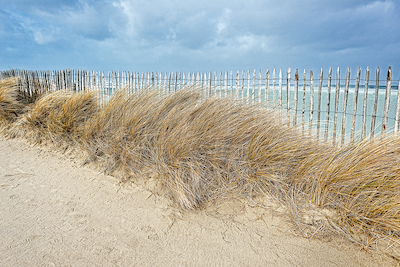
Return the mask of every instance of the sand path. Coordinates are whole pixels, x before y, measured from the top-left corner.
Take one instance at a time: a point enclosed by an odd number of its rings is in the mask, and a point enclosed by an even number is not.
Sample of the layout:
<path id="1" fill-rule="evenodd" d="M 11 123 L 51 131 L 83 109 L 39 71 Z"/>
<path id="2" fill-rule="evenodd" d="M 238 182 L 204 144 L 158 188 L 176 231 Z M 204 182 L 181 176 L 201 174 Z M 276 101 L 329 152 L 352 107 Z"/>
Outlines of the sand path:
<path id="1" fill-rule="evenodd" d="M 169 205 L 169 200 L 154 194 L 140 186 L 130 185 L 119 186 L 114 178 L 82 166 L 65 156 L 27 145 L 23 140 L 7 140 L 0 138 L 0 266 L 308 266 L 392 266 L 395 262 L 383 255 L 361 251 L 358 247 L 338 242 L 324 242 L 314 239 L 310 240 L 292 235 L 284 222 L 267 211 L 254 209 L 232 219 L 228 216 L 217 218 L 207 211 L 183 213 Z"/>

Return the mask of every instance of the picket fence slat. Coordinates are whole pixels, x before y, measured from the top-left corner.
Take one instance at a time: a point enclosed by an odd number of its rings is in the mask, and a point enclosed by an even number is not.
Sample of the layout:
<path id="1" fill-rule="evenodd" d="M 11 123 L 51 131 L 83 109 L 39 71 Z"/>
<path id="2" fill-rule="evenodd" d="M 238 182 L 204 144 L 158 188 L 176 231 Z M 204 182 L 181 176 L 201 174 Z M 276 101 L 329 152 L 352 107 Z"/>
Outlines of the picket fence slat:
<path id="1" fill-rule="evenodd" d="M 341 145 L 347 140 L 353 142 L 357 139 L 373 138 L 377 134 L 385 135 L 389 131 L 398 133 L 400 125 L 400 79 L 397 85 L 397 80 L 393 80 L 391 67 L 388 68 L 385 91 L 380 90 L 379 80 L 380 68 L 376 69 L 375 89 L 369 92 L 370 74 L 369 66 L 366 70 L 365 79 L 361 80 L 361 67 L 357 68 L 355 80 L 350 80 L 350 68 L 347 68 L 343 93 L 339 67 L 336 73 L 336 82 L 332 84 L 332 68 L 329 68 L 328 77 L 324 79 L 322 67 L 319 76 L 317 94 L 315 95 L 314 75 L 312 69 L 307 80 L 307 69 L 303 70 L 303 79 L 300 80 L 298 68 L 292 79 L 291 74 L 291 68 L 287 69 L 285 78 L 282 69 L 267 69 L 264 77 L 261 70 L 246 71 L 202 72 L 145 72 L 115 71 L 101 71 L 73 69 L 38 71 L 18 70 L 0 71 L 0 79 L 16 76 L 20 78 L 18 85 L 25 95 L 31 95 L 45 91 L 70 90 L 78 92 L 90 90 L 94 90 L 98 93 L 100 105 L 105 105 L 111 95 L 125 87 L 129 94 L 139 91 L 157 89 L 164 93 L 178 91 L 188 86 L 195 86 L 206 97 L 216 96 L 242 99 L 245 103 L 258 104 L 278 111 L 280 117 L 287 116 L 287 124 L 298 126 L 303 136 L 308 121 L 308 136 L 315 135 L 319 139 Z M 348 105 L 352 105 L 351 122 L 346 122 Z M 392 87 L 398 90 L 396 94 L 392 94 Z M 302 95 L 299 95 L 299 86 L 302 86 Z M 363 97 L 359 96 L 360 90 L 364 90 Z M 331 98 L 332 90 L 335 90 L 335 96 Z M 367 127 L 368 119 L 372 123 Z M 285 109 L 287 114 L 282 114 Z M 341 105 L 343 110 L 339 110 Z"/>
<path id="2" fill-rule="evenodd" d="M 247 75 L 247 81 L 246 96 L 247 101 L 249 104 L 250 98 L 250 70 L 248 70 Z"/>
<path id="3" fill-rule="evenodd" d="M 291 68 L 288 68 L 287 74 L 286 85 L 286 105 L 287 109 L 288 125 L 290 122 L 290 90 L 290 86 L 291 72 Z"/>
<path id="4" fill-rule="evenodd" d="M 312 134 L 312 126 L 314 111 L 314 82 L 313 71 L 311 68 L 310 73 L 310 102 L 309 119 L 309 135 L 311 138 Z"/>
<path id="5" fill-rule="evenodd" d="M 305 122 L 305 110 L 306 94 L 306 71 L 304 68 L 303 77 L 303 93 L 302 110 L 302 133 L 304 136 Z"/>
<path id="6" fill-rule="evenodd" d="M 298 86 L 299 80 L 298 69 L 296 69 L 295 76 L 294 96 L 294 109 L 293 124 L 294 126 L 297 125 L 297 113 L 298 95 Z M 290 75 L 288 71 L 288 84 L 290 84 Z M 289 101 L 288 102 L 288 107 L 290 106 Z M 290 91 L 288 89 L 288 96 Z M 288 99 L 291 97 L 289 95 L 289 97 Z M 289 113 L 289 108 L 288 111 Z"/>
<path id="7" fill-rule="evenodd" d="M 274 69 L 273 72 L 273 109 L 277 108 L 276 107 L 276 103 L 275 105 L 276 101 L 276 69 Z"/>
<path id="8" fill-rule="evenodd" d="M 400 78 L 399 81 L 397 91 L 397 103 L 396 107 L 395 122 L 394 131 L 396 134 L 399 130 L 399 125 L 400 109 Z"/>
<path id="9" fill-rule="evenodd" d="M 251 103 L 254 103 L 255 101 L 255 93 L 256 77 L 256 71 L 254 68 L 252 79 L 253 83 L 252 84 L 252 88 L 251 101 L 252 99 Z"/>
<path id="10" fill-rule="evenodd" d="M 336 81 L 335 100 L 335 105 L 334 120 L 334 124 L 333 135 L 332 140 L 334 146 L 336 142 L 337 123 L 338 117 L 339 100 L 340 90 L 340 69 L 339 67 L 337 68 Z"/>
<path id="11" fill-rule="evenodd" d="M 375 94 L 374 106 L 373 110 L 371 122 L 371 132 L 370 136 L 372 140 L 374 137 L 375 131 L 376 117 L 378 101 L 379 91 L 379 82 L 380 70 L 378 66 L 376 72 L 376 77 Z"/>
<path id="12" fill-rule="evenodd" d="M 387 78 L 386 89 L 385 100 L 383 116 L 382 125 L 382 135 L 385 135 L 387 130 L 388 115 L 390 102 L 391 86 L 391 75 L 392 77 L 391 67 L 389 67 L 389 69 L 387 73 Z"/>
<path id="13" fill-rule="evenodd" d="M 332 68 L 329 68 L 328 79 L 328 83 L 327 100 L 327 104 L 326 117 L 325 128 L 325 132 L 324 139 L 326 143 L 328 140 L 329 121 L 330 117 L 330 102 L 331 88 L 332 72 Z"/>
<path id="14" fill-rule="evenodd" d="M 350 81 L 350 68 L 348 68 L 346 74 L 345 89 L 344 94 L 343 107 L 342 126 L 342 131 L 341 136 L 342 134 L 341 144 L 343 144 L 345 140 L 345 132 L 346 118 L 347 106 L 348 100 L 348 96 Z"/>
<path id="15" fill-rule="evenodd" d="M 362 129 L 361 138 L 364 139 L 365 139 L 366 135 L 366 128 L 367 110 L 367 104 L 368 94 L 369 76 L 369 67 L 367 67 L 365 79 L 364 86 L 364 92 L 363 109 L 363 113 L 362 117 L 363 117 L 362 125 Z"/>
<path id="16" fill-rule="evenodd" d="M 355 127 L 356 116 L 358 99 L 359 86 L 361 73 L 361 68 L 359 67 L 357 72 L 357 76 L 356 80 L 354 96 L 353 107 L 353 112 L 351 128 L 351 137 L 350 139 L 352 143 L 354 141 Z"/>
<path id="17" fill-rule="evenodd" d="M 317 138 L 318 140 L 320 136 L 320 132 L 321 114 L 321 101 L 322 93 L 323 75 L 323 69 L 321 68 L 319 81 L 318 94 L 318 107 L 317 112 L 318 110 L 317 125 Z"/>
<path id="18" fill-rule="evenodd" d="M 281 115 L 282 106 L 283 108 L 282 97 L 282 86 L 283 88 L 282 81 L 282 70 L 280 67 L 279 76 L 279 110 Z"/>
<path id="19" fill-rule="evenodd" d="M 267 109 L 268 107 L 269 98 L 269 94 L 270 78 L 270 71 L 268 68 L 266 74 L 265 91 L 265 105 Z"/>

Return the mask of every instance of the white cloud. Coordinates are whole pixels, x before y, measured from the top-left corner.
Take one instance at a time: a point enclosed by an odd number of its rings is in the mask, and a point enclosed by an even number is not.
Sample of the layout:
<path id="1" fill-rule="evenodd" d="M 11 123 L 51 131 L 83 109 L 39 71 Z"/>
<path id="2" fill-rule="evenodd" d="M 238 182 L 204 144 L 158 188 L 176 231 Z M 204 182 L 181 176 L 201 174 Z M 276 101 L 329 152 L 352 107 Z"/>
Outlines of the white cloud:
<path id="1" fill-rule="evenodd" d="M 378 16 L 386 14 L 389 12 L 393 11 L 394 7 L 394 3 L 391 1 L 374 1 L 374 2 L 359 6 L 355 8 L 356 13 L 363 14 L 366 16 L 372 16 L 370 15 Z"/>
<path id="2" fill-rule="evenodd" d="M 57 37 L 57 33 L 48 29 L 32 29 L 34 40 L 37 44 L 42 45 L 50 43 L 58 39 Z"/>
<path id="3" fill-rule="evenodd" d="M 217 27 L 217 33 L 220 34 L 228 27 L 229 23 L 230 16 L 231 10 L 227 8 L 225 10 L 224 8 L 223 14 L 218 18 Z"/>
<path id="4" fill-rule="evenodd" d="M 6 47 L 6 51 L 10 53 L 18 52 L 19 50 L 17 48 L 13 47 Z"/>
<path id="5" fill-rule="evenodd" d="M 35 42 L 40 45 L 47 44 L 57 40 L 59 36 L 58 35 L 58 29 L 50 25 L 45 25 L 44 27 L 38 23 L 32 18 L 27 16 L 22 15 L 14 11 L 8 10 L 7 9 L 6 13 L 13 22 L 9 24 L 14 28 L 14 36 L 18 36 L 20 39 L 23 36 L 28 36 Z"/>
<path id="6" fill-rule="evenodd" d="M 40 23 L 41 28 L 57 28 L 61 31 L 63 31 L 65 36 L 70 36 L 70 38 L 77 36 L 81 36 L 85 38 L 99 40 L 104 40 L 104 39 L 112 36 L 109 26 L 110 17 L 114 15 L 115 11 L 110 4 L 103 5 L 105 3 L 98 4 L 85 1 L 79 1 L 79 4 L 69 6 L 63 5 L 58 8 L 59 9 L 32 8 L 31 13 L 37 23 Z"/>
<path id="7" fill-rule="evenodd" d="M 121 20 L 112 20 L 110 23 L 110 28 L 115 32 L 119 33 L 118 35 L 122 35 L 129 36 L 131 37 L 135 35 L 137 26 L 138 26 L 139 22 L 138 22 L 136 14 L 133 7 L 132 2 L 123 0 L 121 1 L 111 3 L 114 7 L 118 8 L 125 20 L 125 24 L 124 22 L 123 24 Z"/>
<path id="8" fill-rule="evenodd" d="M 237 38 L 237 42 L 239 46 L 239 49 L 246 51 L 252 50 L 255 49 L 259 49 L 259 48 L 265 51 L 267 50 L 268 44 L 268 38 L 264 36 L 258 36 L 253 34 L 249 34 L 247 35 L 241 36 Z"/>

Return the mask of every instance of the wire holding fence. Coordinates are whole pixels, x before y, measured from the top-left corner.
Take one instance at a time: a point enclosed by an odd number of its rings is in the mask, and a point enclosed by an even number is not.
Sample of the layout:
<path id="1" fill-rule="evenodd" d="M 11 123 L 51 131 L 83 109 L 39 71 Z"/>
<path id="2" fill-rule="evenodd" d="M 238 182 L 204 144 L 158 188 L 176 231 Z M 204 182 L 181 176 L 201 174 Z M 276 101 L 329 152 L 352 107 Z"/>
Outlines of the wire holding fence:
<path id="1" fill-rule="evenodd" d="M 314 70 L 307 71 L 303 70 L 303 78 L 296 68 L 294 76 L 290 67 L 286 70 L 286 78 L 282 69 L 267 70 L 264 76 L 261 70 L 229 72 L 182 72 L 164 72 L 92 71 L 73 69 L 46 71 L 14 70 L 0 71 L 0 78 L 19 77 L 20 89 L 29 94 L 46 91 L 71 90 L 78 92 L 88 90 L 94 90 L 98 91 L 100 104 L 104 105 L 115 92 L 123 88 L 132 93 L 144 90 L 155 89 L 159 90 L 163 93 L 174 92 L 190 86 L 202 91 L 204 97 L 232 97 L 243 100 L 243 104 L 256 104 L 266 108 L 275 109 L 280 116 L 288 116 L 288 122 L 299 127 L 304 136 L 314 136 L 318 139 L 340 145 L 347 141 L 353 142 L 358 139 L 372 138 L 376 135 L 399 131 L 400 107 L 399 81 L 392 80 L 392 70 L 389 66 L 385 80 L 381 80 L 379 66 L 376 70 L 375 79 L 371 79 L 370 70 L 367 66 L 364 76 L 360 67 L 356 72 L 356 77 L 351 78 L 350 67 L 346 71 L 345 78 L 341 80 L 339 67 L 335 72 L 330 68 L 326 76 L 321 68 L 319 78 L 314 78 Z"/>

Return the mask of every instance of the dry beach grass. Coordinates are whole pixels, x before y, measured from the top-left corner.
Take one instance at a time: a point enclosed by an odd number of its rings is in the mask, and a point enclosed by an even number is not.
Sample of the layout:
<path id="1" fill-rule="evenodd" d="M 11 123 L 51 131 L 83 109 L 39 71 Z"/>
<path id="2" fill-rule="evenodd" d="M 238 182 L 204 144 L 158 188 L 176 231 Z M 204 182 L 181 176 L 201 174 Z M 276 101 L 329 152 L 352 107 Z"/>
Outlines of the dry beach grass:
<path id="1" fill-rule="evenodd" d="M 86 152 L 88 162 L 93 162 L 109 173 L 117 175 L 124 181 L 151 176 L 156 180 L 162 191 L 184 209 L 200 209 L 210 204 L 235 199 L 253 199 L 267 195 L 286 205 L 289 214 L 295 224 L 304 231 L 305 227 L 313 228 L 313 234 L 324 227 L 326 232 L 339 234 L 367 248 L 385 244 L 378 249 L 391 248 L 387 252 L 399 258 L 400 215 L 400 136 L 394 135 L 346 144 L 342 147 L 335 147 L 304 136 L 295 128 L 289 126 L 272 111 L 253 105 L 247 105 L 230 98 L 204 98 L 194 87 L 166 95 L 154 88 L 131 94 L 121 89 L 101 108 L 94 92 L 87 91 L 76 93 L 69 91 L 50 92 L 30 97 L 18 91 L 18 79 L 0 80 L 0 122 L 4 135 L 11 137 L 24 137 L 36 143 L 49 142 L 62 147 L 72 146 Z M 306 220 L 308 210 L 329 210 L 323 222 Z"/>

